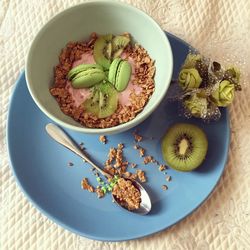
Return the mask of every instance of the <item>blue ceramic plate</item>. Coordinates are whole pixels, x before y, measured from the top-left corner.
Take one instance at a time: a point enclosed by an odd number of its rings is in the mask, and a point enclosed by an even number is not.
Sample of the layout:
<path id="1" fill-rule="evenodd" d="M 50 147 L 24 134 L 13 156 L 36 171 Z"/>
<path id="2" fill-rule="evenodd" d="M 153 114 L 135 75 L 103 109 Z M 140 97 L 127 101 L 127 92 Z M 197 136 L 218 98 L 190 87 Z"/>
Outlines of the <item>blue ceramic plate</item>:
<path id="1" fill-rule="evenodd" d="M 181 220 L 197 208 L 209 195 L 215 187 L 222 174 L 227 158 L 229 142 L 229 119 L 226 110 L 222 110 L 222 116 L 219 121 L 207 124 L 194 119 L 187 121 L 203 128 L 208 136 L 209 148 L 206 160 L 198 170 L 188 173 L 181 173 L 170 169 L 166 172 L 172 176 L 172 180 L 168 185 L 169 189 L 165 192 L 160 187 L 166 183 L 165 176 L 155 165 L 143 165 L 137 151 L 133 149 L 133 138 L 132 133 L 135 129 L 116 135 L 108 136 L 108 143 L 104 145 L 100 143 L 97 135 L 88 135 L 66 130 L 78 143 L 83 142 L 89 154 L 93 155 L 100 165 L 105 161 L 109 148 L 121 142 L 125 144 L 124 152 L 127 160 L 138 164 L 141 169 L 146 170 L 148 181 L 145 185 L 152 199 L 153 208 L 151 213 L 146 216 L 142 216 L 127 212 L 113 204 L 109 195 L 102 199 L 97 199 L 95 194 L 82 190 L 80 184 L 83 177 L 89 178 L 90 183 L 97 184 L 95 178 L 91 172 L 89 166 L 85 164 L 76 156 L 52 140 L 45 132 L 45 125 L 51 121 L 40 111 L 31 98 L 27 89 L 23 72 L 17 82 L 10 104 L 7 134 L 9 155 L 13 172 L 17 181 L 25 194 L 36 207 L 51 219 L 65 228 L 83 236 L 98 240 L 109 241 L 121 241 L 143 237 L 167 228 Z M 157 110 L 143 123 L 137 127 L 145 139 L 141 143 L 148 153 L 163 163 L 160 146 L 161 138 L 170 125 L 185 120 L 178 116 L 176 104 L 163 101 Z M 174 59 L 174 74 L 176 75 L 189 49 L 188 45 L 174 36 L 168 34 L 173 51 Z M 66 166 L 69 161 L 75 164 L 71 167 Z M 148 139 L 154 136 L 154 140 Z"/>

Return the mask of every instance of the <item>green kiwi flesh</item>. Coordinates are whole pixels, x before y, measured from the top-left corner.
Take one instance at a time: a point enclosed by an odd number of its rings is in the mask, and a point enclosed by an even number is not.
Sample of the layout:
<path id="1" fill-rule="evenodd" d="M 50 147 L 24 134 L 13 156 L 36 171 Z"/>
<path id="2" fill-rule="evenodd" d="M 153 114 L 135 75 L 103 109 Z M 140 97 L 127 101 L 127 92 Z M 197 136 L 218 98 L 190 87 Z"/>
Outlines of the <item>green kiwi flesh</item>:
<path id="1" fill-rule="evenodd" d="M 177 123 L 169 128 L 167 132 L 163 138 L 161 146 L 162 148 L 162 154 L 165 161 L 168 166 L 176 170 L 181 171 L 190 171 L 196 168 L 201 165 L 205 158 L 207 151 L 208 147 L 208 143 L 207 138 L 203 130 L 196 126 L 191 124 L 183 123 Z"/>
<path id="2" fill-rule="evenodd" d="M 116 111 L 118 104 L 118 94 L 117 92 L 111 83 L 107 82 L 102 82 L 104 83 L 99 84 L 93 88 L 93 91 L 90 98 L 86 100 L 83 104 L 85 110 L 88 112 L 93 114 L 99 118 L 105 118 L 111 115 Z"/>

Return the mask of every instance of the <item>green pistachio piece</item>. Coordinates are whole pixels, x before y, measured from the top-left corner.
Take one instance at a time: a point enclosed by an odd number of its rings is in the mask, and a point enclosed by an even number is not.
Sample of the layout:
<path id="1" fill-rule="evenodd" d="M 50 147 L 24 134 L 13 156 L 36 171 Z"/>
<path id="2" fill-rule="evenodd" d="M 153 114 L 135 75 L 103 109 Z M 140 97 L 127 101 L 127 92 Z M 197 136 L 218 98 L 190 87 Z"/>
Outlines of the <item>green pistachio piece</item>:
<path id="1" fill-rule="evenodd" d="M 178 78 L 180 86 L 184 89 L 188 89 L 199 88 L 200 85 L 202 81 L 202 78 L 200 76 L 198 71 L 194 68 L 186 69 L 185 68 L 181 70 L 179 74 L 179 78 Z"/>
<path id="2" fill-rule="evenodd" d="M 213 93 L 212 92 L 211 98 L 212 102 L 218 106 L 221 107 L 225 107 L 227 106 L 233 101 L 234 97 L 235 89 L 235 85 L 228 80 L 224 80 L 220 82 L 219 85 Z"/>

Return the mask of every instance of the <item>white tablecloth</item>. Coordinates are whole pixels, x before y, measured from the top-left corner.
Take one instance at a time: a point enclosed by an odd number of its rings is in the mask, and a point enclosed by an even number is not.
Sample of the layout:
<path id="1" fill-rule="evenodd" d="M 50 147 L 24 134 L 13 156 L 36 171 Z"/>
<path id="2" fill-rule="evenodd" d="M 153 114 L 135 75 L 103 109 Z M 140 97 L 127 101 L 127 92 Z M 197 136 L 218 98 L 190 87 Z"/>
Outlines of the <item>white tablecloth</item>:
<path id="1" fill-rule="evenodd" d="M 129 0 L 125 1 L 140 8 L 155 18 L 162 28 L 184 39 L 203 53 L 223 62 L 238 62 L 243 72 L 243 91 L 237 94 L 235 102 L 230 108 L 232 135 L 228 162 L 224 174 L 212 196 L 196 211 L 174 227 L 146 238 L 126 242 L 112 243 L 93 241 L 76 235 L 58 226 L 49 220 L 34 208 L 27 200 L 18 187 L 10 170 L 7 156 L 5 136 L 9 98 L 14 84 L 20 72 L 24 67 L 24 62 L 30 43 L 40 28 L 52 17 L 59 12 L 82 1 L 71 0 L 0 0 L 0 7 L 0 164 L 0 249 L 63 249 L 106 250 L 117 249 L 121 250 L 168 249 L 250 249 L 250 104 L 250 51 L 250 0 L 198 0 L 156 0 Z"/>

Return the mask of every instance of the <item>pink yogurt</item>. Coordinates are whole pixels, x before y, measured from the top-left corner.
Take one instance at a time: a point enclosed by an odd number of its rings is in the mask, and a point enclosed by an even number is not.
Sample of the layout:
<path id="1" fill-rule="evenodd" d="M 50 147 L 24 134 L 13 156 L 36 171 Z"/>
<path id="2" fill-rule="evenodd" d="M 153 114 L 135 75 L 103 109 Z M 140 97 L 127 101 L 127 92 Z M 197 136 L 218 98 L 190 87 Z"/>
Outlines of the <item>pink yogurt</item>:
<path id="1" fill-rule="evenodd" d="M 134 90 L 136 95 L 140 94 L 142 90 L 143 89 L 139 86 L 133 83 L 134 76 L 135 70 L 135 65 L 134 60 L 130 57 L 128 57 L 124 52 L 121 57 L 124 59 L 128 60 L 132 67 L 132 73 L 131 78 L 128 85 L 126 89 L 118 94 L 119 103 L 124 106 L 128 106 L 131 104 L 130 99 L 130 93 Z M 81 105 L 85 100 L 89 98 L 90 94 L 90 90 L 88 88 L 76 89 L 73 88 L 70 81 L 67 81 L 67 83 L 66 87 L 71 95 L 77 107 Z M 95 62 L 94 58 L 92 53 L 87 53 L 83 54 L 81 59 L 78 60 L 73 63 L 73 67 L 75 67 L 81 64 L 94 64 Z"/>

